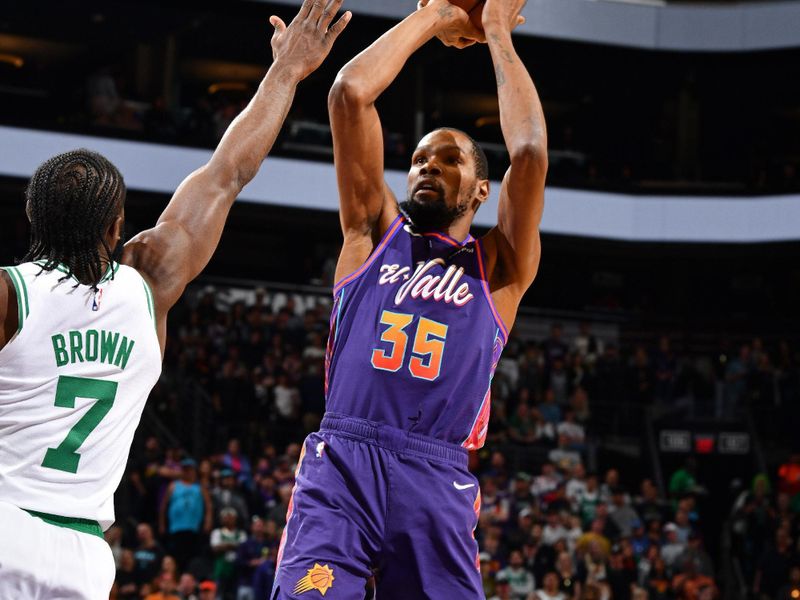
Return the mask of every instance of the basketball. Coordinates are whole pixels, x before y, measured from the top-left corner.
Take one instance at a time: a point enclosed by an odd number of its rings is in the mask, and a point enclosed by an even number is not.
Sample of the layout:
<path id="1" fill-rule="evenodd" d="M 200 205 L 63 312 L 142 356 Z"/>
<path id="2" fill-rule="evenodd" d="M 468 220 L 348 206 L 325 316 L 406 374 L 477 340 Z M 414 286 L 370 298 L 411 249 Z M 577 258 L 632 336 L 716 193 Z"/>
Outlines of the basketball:
<path id="1" fill-rule="evenodd" d="M 327 572 L 323 571 L 316 571 L 311 574 L 310 577 L 312 583 L 317 589 L 322 588 L 329 587 L 331 579 L 331 575 Z"/>
<path id="2" fill-rule="evenodd" d="M 449 0 L 450 3 L 463 9 L 469 14 L 471 22 L 479 29 L 483 30 L 482 21 L 482 12 L 485 2 L 482 0 Z"/>

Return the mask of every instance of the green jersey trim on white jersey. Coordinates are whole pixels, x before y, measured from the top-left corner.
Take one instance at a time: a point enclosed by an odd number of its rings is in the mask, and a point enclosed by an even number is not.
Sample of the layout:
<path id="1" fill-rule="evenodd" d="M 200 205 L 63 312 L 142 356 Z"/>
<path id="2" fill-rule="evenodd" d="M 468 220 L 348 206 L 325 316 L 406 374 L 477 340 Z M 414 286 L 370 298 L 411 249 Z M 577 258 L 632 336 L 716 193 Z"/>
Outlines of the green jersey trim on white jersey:
<path id="1" fill-rule="evenodd" d="M 153 321 L 154 326 L 157 331 L 157 326 L 154 307 L 154 301 L 152 291 L 149 285 L 142 276 L 142 282 L 144 287 L 147 300 L 148 310 L 150 314 Z"/>
<path id="2" fill-rule="evenodd" d="M 2 267 L 8 273 L 11 281 L 14 286 L 16 294 L 18 310 L 18 323 L 17 332 L 21 331 L 25 320 L 28 316 L 29 312 L 29 307 L 27 289 L 24 279 L 16 267 Z"/>
<path id="3" fill-rule="evenodd" d="M 104 275 L 98 283 L 98 284 L 103 283 L 111 279 L 111 277 L 119 270 L 119 263 L 113 262 L 108 266 Z M 80 283 L 74 274 L 69 274 L 69 269 L 61 263 L 57 263 L 54 268 L 54 269 L 67 275 L 78 284 Z M 39 260 L 33 262 L 43 268 L 47 263 L 47 259 L 41 259 Z"/>

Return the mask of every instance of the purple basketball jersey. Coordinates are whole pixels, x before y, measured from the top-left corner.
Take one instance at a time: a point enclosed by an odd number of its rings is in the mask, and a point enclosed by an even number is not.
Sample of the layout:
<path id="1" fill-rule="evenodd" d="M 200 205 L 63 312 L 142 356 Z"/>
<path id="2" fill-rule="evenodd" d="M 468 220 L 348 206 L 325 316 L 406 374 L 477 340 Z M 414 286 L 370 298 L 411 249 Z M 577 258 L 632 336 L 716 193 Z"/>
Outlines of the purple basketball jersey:
<path id="1" fill-rule="evenodd" d="M 492 302 L 485 274 L 483 250 L 479 241 L 469 236 L 461 243 L 441 233 L 415 233 L 401 216 L 397 217 L 365 264 L 334 287 L 334 301 L 326 360 L 326 411 L 366 419 L 473 449 L 483 446 L 489 419 L 491 380 L 508 334 Z"/>

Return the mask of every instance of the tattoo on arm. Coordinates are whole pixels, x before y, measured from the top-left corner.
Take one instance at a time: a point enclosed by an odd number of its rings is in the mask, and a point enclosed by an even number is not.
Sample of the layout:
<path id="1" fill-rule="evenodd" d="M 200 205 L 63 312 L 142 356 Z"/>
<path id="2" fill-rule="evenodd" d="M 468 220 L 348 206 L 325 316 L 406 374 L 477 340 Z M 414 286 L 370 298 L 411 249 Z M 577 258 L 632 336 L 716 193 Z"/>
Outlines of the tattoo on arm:
<path id="1" fill-rule="evenodd" d="M 440 17 L 444 18 L 448 18 L 452 17 L 454 8 L 450 5 L 444 5 L 439 7 L 437 12 Z"/>
<path id="2" fill-rule="evenodd" d="M 499 35 L 495 34 L 490 34 L 491 39 L 498 44 L 501 55 L 504 60 L 509 63 L 513 63 L 514 59 L 510 51 L 503 46 Z"/>
<path id="3" fill-rule="evenodd" d="M 498 88 L 502 87 L 506 82 L 506 78 L 504 72 L 500 63 L 495 63 L 495 71 L 497 83 Z"/>

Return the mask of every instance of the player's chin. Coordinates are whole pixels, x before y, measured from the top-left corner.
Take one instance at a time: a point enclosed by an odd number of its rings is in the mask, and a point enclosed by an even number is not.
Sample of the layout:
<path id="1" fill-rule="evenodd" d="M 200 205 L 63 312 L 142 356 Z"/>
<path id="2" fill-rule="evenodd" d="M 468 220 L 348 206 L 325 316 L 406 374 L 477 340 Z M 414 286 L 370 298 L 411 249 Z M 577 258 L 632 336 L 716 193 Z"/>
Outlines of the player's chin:
<path id="1" fill-rule="evenodd" d="M 422 189 L 417 191 L 412 195 L 411 202 L 427 205 L 434 203 L 444 203 L 444 193 L 438 190 Z"/>

